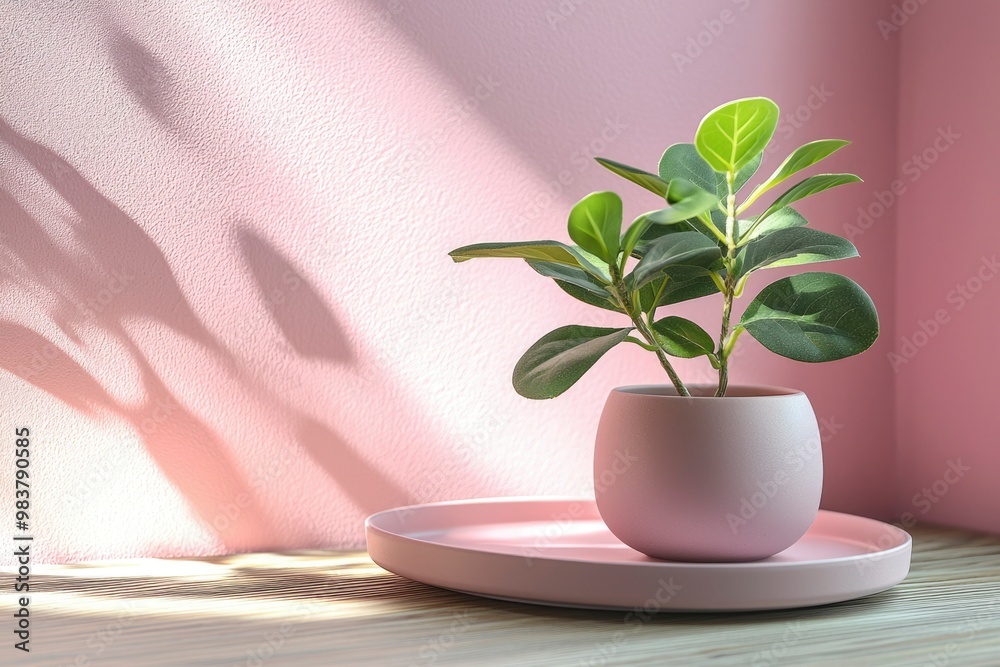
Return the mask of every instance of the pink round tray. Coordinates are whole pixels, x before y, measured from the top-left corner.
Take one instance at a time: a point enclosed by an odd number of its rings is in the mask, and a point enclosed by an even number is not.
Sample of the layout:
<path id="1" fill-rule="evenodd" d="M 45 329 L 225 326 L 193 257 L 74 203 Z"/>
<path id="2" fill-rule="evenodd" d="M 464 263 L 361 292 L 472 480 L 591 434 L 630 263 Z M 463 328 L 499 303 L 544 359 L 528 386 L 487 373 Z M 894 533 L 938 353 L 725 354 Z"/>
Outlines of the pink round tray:
<path id="1" fill-rule="evenodd" d="M 381 567 L 405 577 L 439 587 L 482 596 L 538 604 L 606 609 L 643 609 L 647 611 L 731 611 L 793 608 L 845 601 L 883 591 L 902 581 L 909 571 L 912 538 L 903 530 L 875 520 L 823 510 L 805 536 L 794 545 L 769 559 L 746 563 L 688 563 L 652 559 L 629 548 L 614 537 L 602 522 L 593 499 L 551 498 L 511 498 L 461 501 L 403 507 L 374 514 L 365 521 L 369 555 Z"/>

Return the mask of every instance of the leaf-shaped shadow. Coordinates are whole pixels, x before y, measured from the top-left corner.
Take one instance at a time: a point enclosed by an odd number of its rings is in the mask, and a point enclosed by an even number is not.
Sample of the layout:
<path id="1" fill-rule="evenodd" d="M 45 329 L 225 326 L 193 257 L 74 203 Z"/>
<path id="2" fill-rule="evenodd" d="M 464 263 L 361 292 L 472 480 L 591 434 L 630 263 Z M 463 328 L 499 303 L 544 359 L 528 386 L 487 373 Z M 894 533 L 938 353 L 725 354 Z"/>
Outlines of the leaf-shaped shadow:
<path id="1" fill-rule="evenodd" d="M 303 357 L 331 360 L 340 363 L 349 363 L 353 361 L 353 355 L 348 341 L 340 325 L 329 308 L 302 274 L 268 242 L 246 228 L 238 231 L 237 240 L 240 251 L 259 289 L 261 298 L 284 337 L 294 350 Z"/>
<path id="2" fill-rule="evenodd" d="M 405 491 L 359 456 L 343 438 L 321 423 L 305 415 L 299 415 L 297 427 L 298 441 L 308 454 L 322 466 L 350 497 L 353 502 L 367 514 L 398 506 L 411 505 L 413 501 Z"/>
<path id="3" fill-rule="evenodd" d="M 0 366 L 85 414 L 92 415 L 97 408 L 115 409 L 114 401 L 95 378 L 75 360 L 43 336 L 22 325 L 0 320 Z"/>

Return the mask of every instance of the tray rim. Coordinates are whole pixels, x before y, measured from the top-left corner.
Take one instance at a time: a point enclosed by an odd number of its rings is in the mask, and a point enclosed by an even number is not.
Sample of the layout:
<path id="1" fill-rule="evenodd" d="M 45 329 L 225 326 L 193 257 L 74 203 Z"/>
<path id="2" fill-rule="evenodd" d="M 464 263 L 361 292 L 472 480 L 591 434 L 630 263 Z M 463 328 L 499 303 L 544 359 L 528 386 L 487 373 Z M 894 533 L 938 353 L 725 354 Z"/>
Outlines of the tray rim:
<path id="1" fill-rule="evenodd" d="M 754 561 L 695 562 L 652 559 L 648 561 L 604 561 L 563 556 L 555 557 L 542 554 L 530 556 L 512 554 L 471 546 L 453 545 L 390 530 L 376 524 L 380 517 L 398 513 L 406 510 L 419 511 L 424 508 L 494 504 L 515 504 L 529 502 L 596 503 L 593 498 L 566 496 L 510 496 L 441 501 L 408 505 L 381 511 L 368 516 L 365 520 L 366 540 L 368 531 L 376 532 L 385 537 L 418 542 L 431 546 L 470 553 L 487 554 L 520 558 L 528 557 L 555 562 L 579 562 L 604 567 L 646 567 L 659 568 L 680 566 L 686 569 L 730 569 L 736 567 L 759 569 L 779 568 L 784 569 L 795 569 L 820 565 L 835 565 L 887 558 L 912 549 L 912 536 L 902 528 L 873 518 L 838 511 L 820 509 L 816 515 L 839 515 L 858 520 L 873 522 L 889 529 L 889 533 L 902 540 L 888 549 L 878 549 L 864 553 L 820 559 L 788 562 L 772 561 L 768 558 Z"/>

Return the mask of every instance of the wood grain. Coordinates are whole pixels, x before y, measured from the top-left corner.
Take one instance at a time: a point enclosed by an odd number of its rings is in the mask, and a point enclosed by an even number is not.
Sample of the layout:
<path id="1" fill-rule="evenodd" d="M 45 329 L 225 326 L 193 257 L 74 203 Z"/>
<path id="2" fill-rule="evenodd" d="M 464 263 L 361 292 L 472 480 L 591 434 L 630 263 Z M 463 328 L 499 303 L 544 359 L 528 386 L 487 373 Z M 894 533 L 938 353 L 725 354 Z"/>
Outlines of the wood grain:
<path id="1" fill-rule="evenodd" d="M 729 614 L 663 614 L 627 624 L 623 613 L 559 609 L 481 599 L 424 586 L 382 571 L 362 552 L 306 552 L 242 555 L 204 559 L 152 559 L 36 568 L 32 576 L 32 652 L 28 656 L 12 648 L 13 576 L 9 569 L 0 574 L 2 665 L 154 666 L 411 665 L 829 665 L 1000 666 L 1000 537 L 922 526 L 912 530 L 915 542 L 911 574 L 893 590 L 864 599 L 816 608 L 776 612 Z"/>

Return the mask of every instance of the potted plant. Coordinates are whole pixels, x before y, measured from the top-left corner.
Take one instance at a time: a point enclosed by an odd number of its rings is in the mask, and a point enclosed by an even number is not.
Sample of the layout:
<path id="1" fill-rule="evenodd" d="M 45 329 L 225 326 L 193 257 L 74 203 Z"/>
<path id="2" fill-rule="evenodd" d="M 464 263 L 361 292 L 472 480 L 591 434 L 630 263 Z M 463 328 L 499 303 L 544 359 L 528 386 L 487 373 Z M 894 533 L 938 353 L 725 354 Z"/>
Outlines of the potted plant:
<path id="1" fill-rule="evenodd" d="M 760 197 L 849 143 L 841 140 L 815 140 L 796 149 L 765 179 L 740 198 L 741 191 L 757 170 L 780 117 L 777 105 L 768 98 L 735 99 L 705 115 L 692 142 L 667 147 L 655 174 L 599 157 L 597 162 L 618 175 L 664 198 L 665 207 L 642 214 L 623 230 L 623 201 L 613 192 L 595 192 L 583 198 L 570 210 L 568 228 L 574 246 L 551 240 L 470 245 L 449 253 L 456 262 L 483 257 L 520 258 L 571 296 L 593 306 L 622 314 L 629 322 L 617 328 L 569 325 L 546 334 L 527 350 L 514 367 L 513 384 L 518 393 L 533 400 L 560 396 L 615 345 L 628 342 L 654 353 L 670 380 L 670 385 L 621 387 L 610 392 L 599 424 L 595 454 L 595 492 L 600 515 L 619 540 L 650 556 L 677 560 L 728 561 L 763 559 L 788 547 L 803 535 L 816 516 L 823 483 L 819 430 L 808 398 L 800 391 L 779 388 L 728 386 L 729 361 L 740 337 L 746 332 L 775 354 L 803 362 L 825 362 L 858 354 L 872 345 L 878 334 L 878 317 L 870 297 L 854 281 L 835 273 L 809 272 L 782 278 L 764 287 L 736 320 L 733 309 L 751 276 L 762 270 L 854 257 L 859 253 L 849 240 L 807 227 L 805 219 L 790 205 L 820 191 L 862 180 L 853 174 L 825 173 L 800 179 L 765 206 Z M 721 299 L 721 324 L 717 338 L 691 320 L 660 312 L 679 302 L 716 295 Z M 719 375 L 714 385 L 685 385 L 669 359 L 705 356 Z"/>

